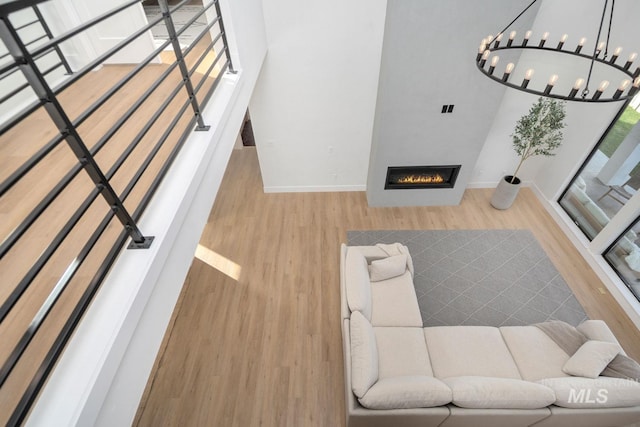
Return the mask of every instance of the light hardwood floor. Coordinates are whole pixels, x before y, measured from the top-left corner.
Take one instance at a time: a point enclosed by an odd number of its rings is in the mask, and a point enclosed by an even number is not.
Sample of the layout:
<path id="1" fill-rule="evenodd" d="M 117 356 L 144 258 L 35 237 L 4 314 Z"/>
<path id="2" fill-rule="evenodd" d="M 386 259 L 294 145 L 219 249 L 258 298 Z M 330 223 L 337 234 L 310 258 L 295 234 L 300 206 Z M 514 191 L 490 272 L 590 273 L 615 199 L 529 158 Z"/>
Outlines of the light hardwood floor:
<path id="1" fill-rule="evenodd" d="M 451 207 L 369 208 L 364 192 L 264 194 L 255 149 L 246 148 L 234 151 L 218 196 L 201 239 L 199 255 L 201 259 L 225 257 L 226 262 L 211 263 L 239 279 L 232 278 L 196 257 L 193 262 L 137 414 L 135 426 L 344 426 L 343 367 L 339 307 L 339 247 L 346 239 L 346 230 L 369 229 L 464 229 L 513 228 L 530 229 L 536 236 L 591 318 L 605 319 L 632 358 L 640 359 L 640 334 L 610 295 L 597 292 L 602 283 L 530 191 L 524 188 L 511 210 L 498 211 L 489 206 L 491 190 L 467 190 L 460 205 Z"/>

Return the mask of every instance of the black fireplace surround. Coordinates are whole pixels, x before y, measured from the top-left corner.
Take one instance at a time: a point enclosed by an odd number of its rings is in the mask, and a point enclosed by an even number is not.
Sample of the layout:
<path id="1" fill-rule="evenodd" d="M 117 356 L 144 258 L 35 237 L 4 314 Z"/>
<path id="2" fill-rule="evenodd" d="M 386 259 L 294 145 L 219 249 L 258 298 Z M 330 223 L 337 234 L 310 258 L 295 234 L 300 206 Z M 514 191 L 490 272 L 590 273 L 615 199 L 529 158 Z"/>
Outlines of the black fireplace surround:
<path id="1" fill-rule="evenodd" d="M 412 166 L 388 167 L 385 185 L 385 189 L 422 189 L 445 188 L 453 188 L 455 184 L 461 165 L 439 165 L 435 166 Z"/>

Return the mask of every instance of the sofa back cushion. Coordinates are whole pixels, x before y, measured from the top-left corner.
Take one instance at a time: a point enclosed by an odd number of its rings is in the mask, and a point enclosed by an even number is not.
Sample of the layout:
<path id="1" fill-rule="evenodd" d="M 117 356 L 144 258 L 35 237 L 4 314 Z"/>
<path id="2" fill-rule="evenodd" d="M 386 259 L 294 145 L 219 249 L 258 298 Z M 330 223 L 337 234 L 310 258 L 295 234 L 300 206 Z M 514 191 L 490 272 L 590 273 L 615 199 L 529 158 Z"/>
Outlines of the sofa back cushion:
<path id="1" fill-rule="evenodd" d="M 611 331 L 607 324 L 601 320 L 587 320 L 575 328 L 589 339 L 592 340 L 604 341 L 619 344 L 619 343 L 615 336 Z M 621 354 L 626 355 L 626 354 L 621 347 Z"/>
<path id="2" fill-rule="evenodd" d="M 365 256 L 358 249 L 352 248 L 348 248 L 345 263 L 345 278 L 347 302 L 351 312 L 359 311 L 369 320 L 371 320 L 372 299 L 371 294 L 371 285 L 369 277 L 368 265 Z"/>
<path id="3" fill-rule="evenodd" d="M 536 381 L 545 378 L 563 377 L 568 375 L 562 371 L 562 366 L 566 363 L 570 356 L 563 350 L 539 328 L 534 326 L 509 326 L 507 327 L 501 327 L 500 331 L 520 372 L 522 379 L 530 381 Z"/>
<path id="4" fill-rule="evenodd" d="M 465 408 L 496 409 L 536 409 L 543 408 L 555 402 L 556 398 L 553 390 L 543 385 L 517 379 L 473 376 L 447 378 L 442 381 L 452 389 L 452 401 L 454 405 Z"/>
<path id="5" fill-rule="evenodd" d="M 353 393 L 361 399 L 365 394 L 378 379 L 378 350 L 374 330 L 369 321 L 358 311 L 354 311 L 351 316 L 350 323 L 351 372 L 352 376 L 351 380 Z"/>
<path id="6" fill-rule="evenodd" d="M 440 327 L 426 327 L 424 331 L 434 376 L 441 379 L 450 377 L 467 376 L 480 376 L 521 379 L 518 369 L 498 329 L 494 327 L 480 326 L 442 326 Z"/>
<path id="7" fill-rule="evenodd" d="M 433 374 L 422 327 L 374 327 L 378 352 L 379 379 L 392 377 L 421 375 L 422 376 L 433 376 Z"/>

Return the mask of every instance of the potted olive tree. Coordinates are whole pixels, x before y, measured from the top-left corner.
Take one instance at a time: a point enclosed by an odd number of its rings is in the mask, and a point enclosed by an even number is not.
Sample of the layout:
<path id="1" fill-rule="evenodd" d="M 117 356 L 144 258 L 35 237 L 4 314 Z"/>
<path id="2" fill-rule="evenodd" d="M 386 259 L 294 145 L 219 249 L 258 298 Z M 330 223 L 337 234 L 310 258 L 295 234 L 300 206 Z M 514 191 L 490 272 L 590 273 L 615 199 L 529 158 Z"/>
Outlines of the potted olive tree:
<path id="1" fill-rule="evenodd" d="M 519 119 L 512 135 L 513 147 L 520 158 L 519 162 L 513 174 L 503 177 L 496 188 L 490 203 L 495 209 L 507 209 L 512 205 L 518 193 L 521 181 L 516 175 L 526 159 L 539 155 L 548 156 L 555 155 L 554 151 L 562 144 L 562 130 L 565 126 L 564 119 L 566 114 L 565 109 L 565 103 L 549 98 L 540 97 L 527 113 Z"/>

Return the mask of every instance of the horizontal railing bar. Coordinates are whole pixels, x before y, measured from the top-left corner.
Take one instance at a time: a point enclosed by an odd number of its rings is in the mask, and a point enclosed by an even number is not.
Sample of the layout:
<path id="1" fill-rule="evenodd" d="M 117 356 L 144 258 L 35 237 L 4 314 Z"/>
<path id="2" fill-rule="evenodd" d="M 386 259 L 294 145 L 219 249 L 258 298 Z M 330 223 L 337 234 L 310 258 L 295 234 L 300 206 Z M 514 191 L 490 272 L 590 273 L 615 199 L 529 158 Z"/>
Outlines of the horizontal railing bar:
<path id="1" fill-rule="evenodd" d="M 170 167 L 180 151 L 197 120 L 196 115 L 192 116 L 179 139 L 155 177 L 144 196 L 138 204 L 138 208 L 131 215 L 138 221 Z M 122 194 L 124 200 L 129 195 L 138 181 L 166 140 L 184 113 L 190 107 L 190 102 L 188 99 L 183 105 L 145 160 L 125 189 Z"/>
<path id="2" fill-rule="evenodd" d="M 27 173 L 40 161 L 65 139 L 62 135 L 58 134 L 57 136 L 42 147 L 30 158 L 25 162 L 0 184 L 0 198 L 18 181 Z"/>
<path id="3" fill-rule="evenodd" d="M 98 66 L 102 65 L 105 61 L 126 46 L 131 43 L 137 38 L 163 19 L 162 16 L 153 21 L 148 25 L 142 28 L 101 55 L 89 63 L 79 70 L 75 71 L 71 78 L 70 78 L 53 89 L 54 94 L 58 95 L 61 92 L 66 89 L 82 77 L 92 71 Z"/>
<path id="4" fill-rule="evenodd" d="M 89 305 L 124 245 L 127 239 L 127 233 L 123 231 L 118 237 L 93 279 L 82 295 L 80 299 L 62 328 L 40 366 L 9 419 L 8 425 L 22 425 L 33 403 L 60 355 Z M 99 226 L 101 234 L 112 219 L 114 214 L 110 212 Z"/>
<path id="5" fill-rule="evenodd" d="M 166 97 L 162 104 L 156 110 L 152 116 L 138 133 L 127 148 L 121 155 L 116 162 L 117 167 L 116 170 L 120 167 L 152 127 L 168 106 L 174 99 L 184 85 L 184 81 L 180 81 L 170 94 Z"/>
<path id="6" fill-rule="evenodd" d="M 191 68 L 188 76 L 192 76 L 195 72 L 198 67 L 203 61 L 206 57 L 209 52 L 215 44 L 220 38 L 222 34 L 218 34 L 218 36 L 210 42 L 208 46 L 204 49 L 202 54 Z M 185 54 L 185 56 L 189 54 L 191 50 L 185 50 L 184 56 Z"/>
<path id="7" fill-rule="evenodd" d="M 25 42 L 25 46 L 28 46 L 33 44 L 43 39 L 47 39 L 48 38 L 46 34 L 45 34 L 41 36 L 28 42 Z"/>
<path id="8" fill-rule="evenodd" d="M 31 52 L 31 55 L 35 57 L 39 55 L 44 51 L 62 43 L 64 41 L 91 27 L 132 6 L 135 4 L 140 3 L 141 0 L 131 0 L 88 21 L 82 25 L 66 32 L 52 39 L 37 49 Z"/>
<path id="9" fill-rule="evenodd" d="M 29 86 L 27 82 L 21 86 L 2 98 L 0 98 L 0 104 L 4 102 L 25 88 Z M 57 68 L 63 65 L 61 61 L 55 65 L 44 71 L 43 72 L 45 75 L 51 72 Z M 5 78 L 18 71 L 20 69 L 18 67 L 11 71 L 11 72 L 4 76 L 0 77 L 0 81 Z"/>
<path id="10" fill-rule="evenodd" d="M 0 14 L 8 15 L 9 14 L 18 11 L 45 1 L 46 0 L 4 0 L 0 2 Z"/>
<path id="11" fill-rule="evenodd" d="M 142 61 L 132 70 L 106 92 L 76 118 L 73 122 L 74 126 L 79 126 L 125 85 L 134 77 L 166 47 L 172 42 L 167 41 L 155 50 Z"/>
<path id="12" fill-rule="evenodd" d="M 10 294 L 0 307 L 0 324 L 2 322 L 38 274 L 65 239 L 91 205 L 100 194 L 99 189 L 94 188 L 79 207 L 56 235 L 49 245 Z M 2 381 L 0 375 L 0 385 Z"/>
<path id="13" fill-rule="evenodd" d="M 195 88 L 195 92 L 197 93 L 204 84 L 213 69 L 217 64 L 217 63 L 224 53 L 225 53 L 223 49 L 223 51 L 219 52 L 215 59 L 214 60 L 205 73 L 203 73 L 203 77 L 196 87 Z M 223 73 L 222 69 L 220 73 L 218 76 L 219 78 Z M 228 65 L 228 61 L 224 64 Z"/>
<path id="14" fill-rule="evenodd" d="M 222 67 L 220 73 L 216 78 L 213 83 L 212 86 L 207 92 L 203 98 L 203 103 L 208 103 L 208 102 L 222 79 L 222 78 L 226 72 L 230 69 L 230 62 L 226 61 Z"/>
<path id="15" fill-rule="evenodd" d="M 208 31 L 219 21 L 219 17 L 216 17 L 213 21 L 208 24 L 204 28 L 196 37 L 192 43 L 186 48 L 185 48 L 183 52 L 183 56 L 186 57 L 196 46 Z M 205 50 L 205 51 L 209 49 L 209 45 Z M 215 39 L 218 40 L 220 36 L 220 35 Z"/>
<path id="16" fill-rule="evenodd" d="M 0 369 L 0 388 L 2 386 L 20 358 L 48 315 L 56 301 L 57 301 L 82 264 L 110 221 L 105 219 L 104 228 L 96 230 L 77 256 L 67 268 L 35 315 L 18 343 Z"/>
<path id="17" fill-rule="evenodd" d="M 6 122 L 0 125 L 0 136 L 5 133 L 20 122 L 39 108 L 44 103 L 40 100 L 38 100 L 23 109 L 20 113 L 14 116 Z"/>
<path id="18" fill-rule="evenodd" d="M 41 22 L 37 19 L 35 20 L 30 22 L 22 25 L 18 27 L 16 27 L 16 31 L 18 31 L 36 23 Z"/>
<path id="19" fill-rule="evenodd" d="M 0 258 L 4 257 L 5 255 L 18 240 L 31 226 L 40 216 L 44 211 L 66 187 L 71 181 L 83 168 L 78 162 L 52 189 L 36 206 L 16 228 L 11 233 L 0 245 Z"/>
<path id="20" fill-rule="evenodd" d="M 0 69 L 0 74 L 1 78 L 5 78 L 4 74 L 11 70 L 11 73 L 15 72 L 15 71 L 19 70 L 19 66 L 15 60 L 11 63 L 7 64 L 1 68 Z M 6 54 L 5 56 L 9 55 L 10 54 Z M 7 74 L 7 76 L 10 75 L 10 74 Z"/>
<path id="21" fill-rule="evenodd" d="M 24 84 L 18 87 L 12 91 L 1 98 L 0 99 L 0 104 L 4 103 L 6 101 L 16 95 L 16 94 L 29 87 L 29 83 L 24 83 Z"/>

